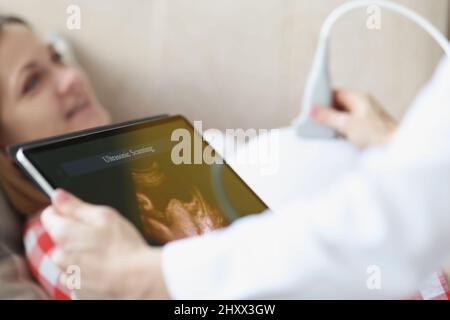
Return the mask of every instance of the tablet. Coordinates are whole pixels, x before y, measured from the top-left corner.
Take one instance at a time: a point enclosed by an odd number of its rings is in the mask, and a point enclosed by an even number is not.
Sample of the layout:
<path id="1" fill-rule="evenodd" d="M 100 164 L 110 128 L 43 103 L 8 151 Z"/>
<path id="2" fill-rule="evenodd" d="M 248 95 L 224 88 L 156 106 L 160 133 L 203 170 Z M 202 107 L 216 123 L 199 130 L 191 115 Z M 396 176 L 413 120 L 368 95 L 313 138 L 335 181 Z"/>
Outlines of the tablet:
<path id="1" fill-rule="evenodd" d="M 67 139 L 100 132 L 115 129 L 122 127 L 129 126 L 135 124 L 147 122 L 167 117 L 169 116 L 166 114 L 160 114 L 153 116 L 130 120 L 118 123 L 95 127 L 67 133 L 61 135 L 48 137 L 41 139 L 16 144 L 8 145 L 6 146 L 6 150 L 10 156 L 14 159 L 16 158 L 16 155 L 19 149 L 30 146 L 35 146 L 43 144 L 47 144 Z"/>
<path id="2" fill-rule="evenodd" d="M 267 209 L 266 205 L 246 184 L 214 149 L 203 140 L 201 136 L 182 115 L 152 119 L 111 127 L 105 129 L 24 145 L 18 148 L 15 158 L 19 165 L 43 190 L 50 198 L 56 188 L 62 188 L 71 192 L 90 203 L 112 206 L 128 219 L 136 225 L 150 244 L 161 245 L 173 240 L 200 234 L 227 226 L 240 217 L 261 212 Z"/>

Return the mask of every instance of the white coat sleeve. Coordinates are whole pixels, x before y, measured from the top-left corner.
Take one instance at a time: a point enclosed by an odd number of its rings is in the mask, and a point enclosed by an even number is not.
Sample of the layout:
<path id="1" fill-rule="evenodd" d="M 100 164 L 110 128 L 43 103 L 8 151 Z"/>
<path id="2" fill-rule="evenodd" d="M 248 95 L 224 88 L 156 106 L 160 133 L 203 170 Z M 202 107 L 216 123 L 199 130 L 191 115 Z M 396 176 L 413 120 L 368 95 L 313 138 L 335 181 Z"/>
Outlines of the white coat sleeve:
<path id="1" fill-rule="evenodd" d="M 317 196 L 297 199 L 276 213 L 269 212 L 240 219 L 229 227 L 201 237 L 177 241 L 169 244 L 163 250 L 162 268 L 167 286 L 172 297 L 178 299 L 281 298 L 403 298 L 414 293 L 427 275 L 446 262 L 450 261 L 450 136 L 450 73 L 446 64 L 442 64 L 434 79 L 419 96 L 415 105 L 388 146 L 367 151 L 362 157 L 354 171 L 350 172 Z"/>

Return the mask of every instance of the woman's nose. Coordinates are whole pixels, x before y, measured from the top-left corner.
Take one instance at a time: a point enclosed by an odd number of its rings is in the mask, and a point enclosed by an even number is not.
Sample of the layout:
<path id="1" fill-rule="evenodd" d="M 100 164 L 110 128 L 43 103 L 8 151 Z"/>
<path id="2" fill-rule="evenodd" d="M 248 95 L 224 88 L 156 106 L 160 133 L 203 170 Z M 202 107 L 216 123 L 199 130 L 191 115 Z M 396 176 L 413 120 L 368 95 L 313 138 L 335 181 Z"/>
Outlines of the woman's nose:
<path id="1" fill-rule="evenodd" d="M 78 91 L 80 88 L 82 80 L 80 72 L 75 68 L 71 67 L 67 67 L 57 71 L 58 75 L 57 76 L 57 90 L 59 95 L 65 95 L 74 91 Z"/>

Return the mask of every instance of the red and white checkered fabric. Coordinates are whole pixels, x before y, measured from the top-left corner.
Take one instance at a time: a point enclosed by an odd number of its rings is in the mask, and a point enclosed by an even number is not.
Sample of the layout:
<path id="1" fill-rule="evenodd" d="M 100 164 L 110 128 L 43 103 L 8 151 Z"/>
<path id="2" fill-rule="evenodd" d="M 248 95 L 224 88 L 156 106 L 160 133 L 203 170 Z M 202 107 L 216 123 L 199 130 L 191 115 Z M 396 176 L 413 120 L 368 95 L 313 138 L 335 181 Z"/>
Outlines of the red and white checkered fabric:
<path id="1" fill-rule="evenodd" d="M 53 299 L 62 299 L 66 300 L 71 299 L 70 291 L 61 284 L 59 280 L 62 271 L 51 262 L 50 257 L 54 244 L 48 234 L 44 229 L 40 221 L 39 215 L 29 220 L 25 227 L 24 234 L 24 240 L 27 259 L 29 265 L 32 273 L 40 284 Z M 431 275 L 423 285 L 418 295 L 412 298 L 416 300 L 450 300 L 450 292 L 448 284 L 442 272 L 436 272 Z"/>
<path id="2" fill-rule="evenodd" d="M 50 259 L 51 253 L 54 247 L 54 244 L 48 233 L 44 229 L 40 220 L 40 216 L 32 218 L 26 223 L 24 231 L 24 245 L 28 264 L 32 273 L 38 282 L 52 299 L 63 300 L 70 300 L 71 298 L 70 291 L 62 285 L 59 279 L 62 272 L 59 268 L 54 265 Z"/>
<path id="3" fill-rule="evenodd" d="M 420 293 L 415 299 L 422 300 L 450 300 L 450 292 L 449 287 L 443 272 L 436 272 L 431 275 L 428 278 L 421 287 Z"/>

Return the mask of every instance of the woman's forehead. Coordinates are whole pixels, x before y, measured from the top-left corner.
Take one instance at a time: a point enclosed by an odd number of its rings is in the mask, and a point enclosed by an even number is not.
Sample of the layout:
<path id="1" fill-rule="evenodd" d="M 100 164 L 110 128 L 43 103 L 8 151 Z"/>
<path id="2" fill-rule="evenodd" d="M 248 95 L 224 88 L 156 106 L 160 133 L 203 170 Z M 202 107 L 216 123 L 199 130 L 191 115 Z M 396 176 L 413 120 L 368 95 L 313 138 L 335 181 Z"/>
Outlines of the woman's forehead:
<path id="1" fill-rule="evenodd" d="M 0 39 L 0 80 L 2 83 L 2 87 L 5 85 L 11 85 L 16 79 L 21 69 L 45 52 L 46 45 L 38 36 L 25 26 L 18 24 L 9 24 L 2 27 Z"/>

